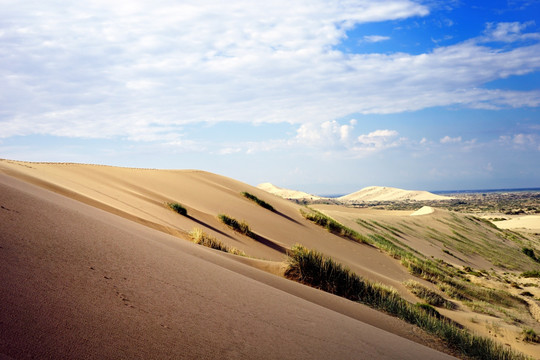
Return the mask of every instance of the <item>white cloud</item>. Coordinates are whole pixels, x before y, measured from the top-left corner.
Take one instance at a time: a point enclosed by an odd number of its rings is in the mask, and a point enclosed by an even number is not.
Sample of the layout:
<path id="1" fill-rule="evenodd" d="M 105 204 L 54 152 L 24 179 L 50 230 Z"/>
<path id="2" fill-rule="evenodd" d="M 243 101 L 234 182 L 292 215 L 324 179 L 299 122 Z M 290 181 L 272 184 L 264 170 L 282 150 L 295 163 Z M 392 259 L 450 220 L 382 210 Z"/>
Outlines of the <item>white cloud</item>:
<path id="1" fill-rule="evenodd" d="M 428 15 L 427 7 L 409 0 L 377 1 L 348 1 L 300 0 L 293 3 L 283 0 L 255 4 L 247 0 L 198 2 L 165 0 L 158 5 L 144 1 L 113 1 L 98 0 L 58 4 L 50 0 L 29 3 L 24 1 L 5 1 L 0 19 L 3 26 L 0 43 L 0 76 L 3 80 L 0 90 L 0 139 L 16 135 L 41 134 L 76 137 L 103 138 L 119 137 L 143 141 L 172 141 L 182 136 L 182 126 L 190 123 L 232 121 L 237 122 L 286 122 L 299 124 L 298 140 L 310 143 L 330 135 L 334 144 L 353 144 L 352 131 L 354 124 L 339 125 L 334 120 L 355 113 L 395 113 L 437 106 L 457 105 L 476 108 L 540 106 L 540 91 L 483 90 L 482 84 L 503 77 L 540 70 L 540 44 L 534 44 L 503 51 L 483 45 L 486 36 L 418 55 L 401 53 L 387 54 L 345 54 L 335 49 L 355 24 Z M 513 26 L 492 24 L 485 33 L 492 37 L 523 36 L 524 24 Z"/>
<path id="2" fill-rule="evenodd" d="M 396 147 L 402 144 L 406 139 L 404 138 L 398 138 L 398 132 L 394 130 L 386 130 L 378 130 L 365 134 L 358 136 L 357 142 L 352 149 L 357 156 L 364 156 L 372 153 L 381 151 L 390 148 Z"/>
<path id="3" fill-rule="evenodd" d="M 457 143 L 461 142 L 462 139 L 461 136 L 455 137 L 453 138 L 449 136 L 446 136 L 440 139 L 440 141 L 441 144 Z"/>
<path id="4" fill-rule="evenodd" d="M 533 21 L 525 22 L 525 23 L 514 22 L 488 23 L 486 27 L 485 33 L 486 37 L 485 41 L 492 41 L 513 42 L 522 40 L 535 39 L 540 39 L 540 34 L 536 33 L 523 33 L 523 29 L 524 30 L 535 23 Z"/>
<path id="5" fill-rule="evenodd" d="M 338 122 L 334 120 L 332 121 L 327 121 L 320 124 L 307 123 L 300 126 L 297 131 L 296 141 L 299 143 L 315 146 L 326 147 L 332 147 L 338 145 L 345 145 L 349 142 L 351 133 L 357 121 L 353 119 L 348 124 L 342 125 Z"/>
<path id="6" fill-rule="evenodd" d="M 365 42 L 374 43 L 389 40 L 390 38 L 389 36 L 373 35 L 367 35 L 363 37 L 363 39 Z"/>

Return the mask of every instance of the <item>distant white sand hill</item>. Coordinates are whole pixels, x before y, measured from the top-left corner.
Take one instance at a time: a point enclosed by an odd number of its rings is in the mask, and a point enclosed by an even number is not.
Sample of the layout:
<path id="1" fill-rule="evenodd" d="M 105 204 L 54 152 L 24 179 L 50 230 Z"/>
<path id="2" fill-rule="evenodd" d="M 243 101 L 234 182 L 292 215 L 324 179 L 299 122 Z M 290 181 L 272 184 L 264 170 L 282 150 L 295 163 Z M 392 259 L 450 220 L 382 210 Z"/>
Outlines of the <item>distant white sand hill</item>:
<path id="1" fill-rule="evenodd" d="M 424 206 L 418 210 L 409 215 L 412 216 L 418 216 L 430 214 L 434 212 L 434 210 L 432 207 L 428 206 Z"/>
<path id="2" fill-rule="evenodd" d="M 304 199 L 309 200 L 318 200 L 323 198 L 318 196 L 317 196 L 300 191 L 293 190 L 281 188 L 270 183 L 262 183 L 257 186 L 258 188 L 268 192 L 286 199 L 291 199 L 300 200 Z"/>
<path id="3" fill-rule="evenodd" d="M 358 202 L 381 201 L 401 201 L 410 200 L 415 201 L 438 200 L 440 201 L 454 199 L 450 197 L 438 195 L 425 191 L 415 191 L 399 189 L 398 188 L 374 186 L 370 186 L 348 195 L 337 198 L 339 200 L 345 202 Z"/>

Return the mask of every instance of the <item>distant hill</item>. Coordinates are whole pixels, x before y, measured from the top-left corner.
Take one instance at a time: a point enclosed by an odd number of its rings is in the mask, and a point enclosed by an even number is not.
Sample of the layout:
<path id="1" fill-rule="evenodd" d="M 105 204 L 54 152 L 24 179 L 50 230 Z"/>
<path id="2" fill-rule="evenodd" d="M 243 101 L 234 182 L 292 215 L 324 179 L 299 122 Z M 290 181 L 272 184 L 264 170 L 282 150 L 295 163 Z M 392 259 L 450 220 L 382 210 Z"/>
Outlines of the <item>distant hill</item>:
<path id="1" fill-rule="evenodd" d="M 286 199 L 303 200 L 319 200 L 324 198 L 317 196 L 305 192 L 287 189 L 281 188 L 270 183 L 262 183 L 257 186 L 258 188 L 270 193 L 281 197 Z"/>
<path id="2" fill-rule="evenodd" d="M 439 200 L 449 200 L 454 198 L 438 195 L 426 191 L 406 190 L 390 187 L 370 186 L 353 193 L 337 198 L 337 200 L 344 202 L 358 202 L 381 201 L 405 201 L 409 200 L 414 201 Z"/>

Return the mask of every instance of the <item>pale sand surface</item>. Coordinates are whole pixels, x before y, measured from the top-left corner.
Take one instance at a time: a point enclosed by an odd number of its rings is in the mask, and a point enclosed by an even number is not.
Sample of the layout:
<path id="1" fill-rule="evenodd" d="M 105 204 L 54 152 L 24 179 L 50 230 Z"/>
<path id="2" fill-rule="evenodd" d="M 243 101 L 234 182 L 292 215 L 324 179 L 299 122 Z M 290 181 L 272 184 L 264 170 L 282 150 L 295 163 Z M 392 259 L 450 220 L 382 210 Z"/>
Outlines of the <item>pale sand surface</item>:
<path id="1" fill-rule="evenodd" d="M 502 229 L 524 229 L 537 232 L 540 232 L 540 215 L 528 215 L 524 216 L 514 217 L 508 220 L 498 221 L 493 222 L 496 226 Z"/>
<path id="2" fill-rule="evenodd" d="M 423 206 L 423 207 L 413 212 L 410 216 L 419 216 L 431 214 L 435 211 L 434 210 L 432 207 L 428 206 Z"/>
<path id="3" fill-rule="evenodd" d="M 216 211 L 236 212 L 249 218 L 255 231 L 289 245 L 294 239 L 279 236 L 293 228 L 279 229 L 293 223 L 297 237 L 317 234 L 318 239 L 309 245 L 338 240 L 322 230 L 299 222 L 296 208 L 288 203 L 271 201 L 282 214 L 272 214 L 272 224 L 265 223 L 259 209 L 237 194 L 247 186 L 216 175 L 197 172 L 166 172 L 156 180 L 149 175 L 153 171 L 66 165 L 8 164 L 0 161 L 0 170 L 56 191 L 54 193 L 0 173 L 0 302 L 0 355 L 17 359 L 32 358 L 143 358 L 147 359 L 188 358 L 314 358 L 441 359 L 450 357 L 386 331 L 421 340 L 427 338 L 404 323 L 362 306 L 261 271 L 236 260 L 233 256 L 192 244 L 169 234 L 182 235 L 194 225 L 201 226 L 234 244 L 239 241 L 248 250 L 265 254 L 267 258 L 283 258 L 281 253 L 230 232 L 214 220 Z M 369 262 L 378 252 L 365 254 L 358 249 L 357 256 L 386 277 L 401 273 L 394 262 L 384 262 L 381 257 Z M 161 202 L 172 200 L 183 202 L 196 220 L 182 218 L 165 208 Z M 355 248 L 338 241 L 336 254 L 345 257 Z M 68 198 L 60 194 L 69 195 L 92 206 Z"/>

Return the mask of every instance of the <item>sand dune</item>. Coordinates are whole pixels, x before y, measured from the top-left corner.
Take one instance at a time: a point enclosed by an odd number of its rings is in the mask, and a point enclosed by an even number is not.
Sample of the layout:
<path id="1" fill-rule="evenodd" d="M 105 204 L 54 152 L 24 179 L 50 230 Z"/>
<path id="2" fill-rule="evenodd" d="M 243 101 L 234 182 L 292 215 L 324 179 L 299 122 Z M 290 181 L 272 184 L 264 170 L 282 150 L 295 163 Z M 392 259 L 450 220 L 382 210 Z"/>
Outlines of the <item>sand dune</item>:
<path id="1" fill-rule="evenodd" d="M 272 194 L 276 195 L 285 199 L 304 200 L 319 200 L 323 198 L 304 192 L 300 191 L 281 188 L 270 183 L 262 183 L 256 187 Z"/>
<path id="2" fill-rule="evenodd" d="M 398 283 L 409 276 L 395 261 L 377 251 L 334 236 L 301 219 L 297 206 L 231 179 L 199 171 L 161 171 L 72 164 L 42 164 L 0 161 L 0 300 L 3 305 L 0 314 L 0 356 L 18 359 L 31 358 L 160 358 L 321 358 L 442 359 L 451 357 L 417 343 L 437 343 L 407 324 L 358 304 L 312 289 L 260 270 L 284 259 L 284 255 L 261 242 L 238 235 L 216 220 L 216 214 L 223 212 L 247 221 L 261 238 L 288 246 L 300 241 L 349 264 L 364 275 Z M 211 250 L 185 241 L 187 232 L 197 225 L 224 241 L 266 261 L 250 260 Z M 272 204 L 277 212 L 271 213 L 239 195 L 246 189 Z M 189 217 L 180 217 L 163 204 L 168 201 L 180 201 L 188 210 Z"/>
<path id="3" fill-rule="evenodd" d="M 451 197 L 441 196 L 425 191 L 414 191 L 388 187 L 374 186 L 370 186 L 353 193 L 337 198 L 337 200 L 345 202 L 359 202 L 382 201 L 415 201 L 438 200 L 448 200 L 452 199 Z"/>
<path id="4" fill-rule="evenodd" d="M 432 207 L 428 206 L 423 206 L 423 207 L 413 212 L 410 216 L 419 216 L 431 214 L 435 211 L 434 210 Z"/>

